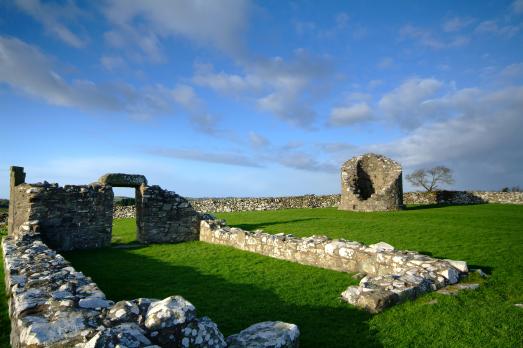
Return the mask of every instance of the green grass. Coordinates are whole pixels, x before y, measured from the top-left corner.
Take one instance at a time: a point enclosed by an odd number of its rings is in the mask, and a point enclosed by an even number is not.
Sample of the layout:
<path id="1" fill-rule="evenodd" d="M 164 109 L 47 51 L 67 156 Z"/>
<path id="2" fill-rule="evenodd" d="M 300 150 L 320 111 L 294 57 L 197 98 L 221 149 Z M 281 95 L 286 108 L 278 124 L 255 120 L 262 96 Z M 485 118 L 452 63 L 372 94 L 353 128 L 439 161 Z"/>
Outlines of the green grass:
<path id="1" fill-rule="evenodd" d="M 132 249 L 106 249 L 67 253 L 66 257 L 76 268 L 93 277 L 109 298 L 116 300 L 143 297 L 163 298 L 177 293 L 194 303 L 200 316 L 206 315 L 212 318 L 226 335 L 236 332 L 256 322 L 266 320 L 282 320 L 298 324 L 302 333 L 300 347 L 358 347 L 363 346 L 410 347 L 417 346 L 454 347 L 523 347 L 523 310 L 512 305 L 523 301 L 523 206 L 497 205 L 474 205 L 476 206 L 414 207 L 405 211 L 389 213 L 365 213 L 343 212 L 332 209 L 300 209 L 262 212 L 222 213 L 216 215 L 227 220 L 229 224 L 251 230 L 260 228 L 271 233 L 285 232 L 301 236 L 323 234 L 333 238 L 345 238 L 369 243 L 385 241 L 401 249 L 417 250 L 438 257 L 465 260 L 473 267 L 479 267 L 491 274 L 478 290 L 461 292 L 458 296 L 450 297 L 432 293 L 389 309 L 378 315 L 370 315 L 340 301 L 339 295 L 348 285 L 356 283 L 347 274 L 295 264 L 221 246 L 195 242 L 172 245 L 155 245 Z M 113 241 L 124 245 L 133 242 L 135 235 L 134 219 L 115 220 Z M 437 304 L 427 304 L 436 298 Z"/>

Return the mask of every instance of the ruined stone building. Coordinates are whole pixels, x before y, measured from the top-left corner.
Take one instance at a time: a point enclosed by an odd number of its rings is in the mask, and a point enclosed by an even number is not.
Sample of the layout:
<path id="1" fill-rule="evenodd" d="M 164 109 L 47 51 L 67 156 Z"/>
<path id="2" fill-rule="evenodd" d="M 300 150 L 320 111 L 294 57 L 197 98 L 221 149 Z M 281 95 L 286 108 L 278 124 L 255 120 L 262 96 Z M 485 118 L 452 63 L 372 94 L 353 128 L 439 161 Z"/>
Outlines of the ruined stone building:
<path id="1" fill-rule="evenodd" d="M 370 153 L 355 157 L 345 162 L 341 168 L 341 201 L 339 206 L 339 210 L 365 211 L 386 211 L 403 209 L 402 169 L 400 164 L 384 156 Z"/>

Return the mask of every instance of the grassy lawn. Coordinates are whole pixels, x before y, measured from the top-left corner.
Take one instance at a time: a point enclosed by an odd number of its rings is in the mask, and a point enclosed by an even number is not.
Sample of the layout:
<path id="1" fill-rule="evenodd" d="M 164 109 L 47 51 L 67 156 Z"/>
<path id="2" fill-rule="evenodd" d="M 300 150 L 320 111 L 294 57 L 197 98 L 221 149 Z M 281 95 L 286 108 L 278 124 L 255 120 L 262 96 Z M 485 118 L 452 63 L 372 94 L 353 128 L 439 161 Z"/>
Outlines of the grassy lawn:
<path id="1" fill-rule="evenodd" d="M 523 309 L 515 307 L 514 303 L 523 303 L 523 206 L 497 205 L 475 205 L 477 206 L 413 207 L 405 211 L 389 213 L 365 213 L 341 212 L 334 209 L 302 209 L 261 212 L 217 213 L 231 225 L 251 230 L 260 228 L 271 233 L 285 232 L 301 236 L 319 234 L 371 243 L 384 240 L 398 248 L 416 250 L 438 257 L 465 260 L 473 267 L 479 267 L 491 275 L 478 290 L 463 292 L 453 298 L 433 293 L 387 310 L 379 315 L 370 315 L 340 301 L 339 294 L 350 284 L 356 283 L 347 274 L 295 264 L 225 247 L 198 242 L 169 245 L 165 244 L 131 249 L 106 249 L 68 253 L 64 255 L 76 268 L 93 277 L 109 298 L 117 300 L 144 297 L 162 298 L 178 293 L 196 305 L 200 316 L 210 316 L 227 336 L 256 322 L 266 320 L 282 320 L 298 324 L 302 333 L 301 347 L 422 346 L 451 347 L 523 347 Z M 135 235 L 134 219 L 115 220 L 113 242 L 121 244 L 133 242 Z M 9 324 L 4 315 L 0 320 L 2 332 Z M 5 300 L 0 309 L 5 313 Z"/>

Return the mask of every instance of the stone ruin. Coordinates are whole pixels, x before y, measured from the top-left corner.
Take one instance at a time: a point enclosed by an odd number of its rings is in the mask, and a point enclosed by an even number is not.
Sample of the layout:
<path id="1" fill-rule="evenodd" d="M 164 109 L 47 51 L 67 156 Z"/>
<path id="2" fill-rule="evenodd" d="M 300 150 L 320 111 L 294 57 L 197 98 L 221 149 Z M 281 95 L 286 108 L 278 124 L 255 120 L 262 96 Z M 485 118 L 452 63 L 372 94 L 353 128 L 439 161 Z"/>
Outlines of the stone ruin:
<path id="1" fill-rule="evenodd" d="M 359 211 L 389 211 L 403 209 L 402 169 L 400 164 L 384 156 L 370 153 L 355 157 L 345 162 L 341 168 L 341 201 L 338 209 L 342 210 Z"/>
<path id="2" fill-rule="evenodd" d="M 116 174 L 105 174 L 97 182 L 86 185 L 66 185 L 62 188 L 57 184 L 43 183 L 29 184 L 25 182 L 25 174 L 22 167 L 11 167 L 10 206 L 9 211 L 8 234 L 15 234 L 23 222 L 38 220 L 43 241 L 55 250 L 68 250 L 107 247 L 111 244 L 114 194 L 111 187 L 135 187 L 136 203 L 137 240 L 141 243 L 164 243 L 197 240 L 200 220 L 198 211 L 194 210 L 187 200 L 171 191 L 165 190 L 155 185 L 149 186 L 144 175 Z"/>
<path id="3" fill-rule="evenodd" d="M 213 321 L 206 317 L 197 317 L 195 307 L 181 296 L 171 296 L 162 300 L 145 298 L 116 302 L 108 300 L 92 279 L 77 271 L 55 250 L 69 250 L 106 247 L 111 243 L 114 187 L 132 187 L 136 188 L 137 238 L 144 243 L 182 242 L 199 239 L 200 220 L 206 216 L 195 211 L 183 197 L 156 186 L 148 186 L 144 175 L 107 174 L 91 185 L 67 185 L 63 187 L 48 183 L 26 184 L 23 167 L 11 167 L 11 176 L 8 236 L 2 240 L 3 258 L 11 324 L 11 346 L 15 348 L 60 348 L 64 347 L 87 348 L 110 348 L 117 347 L 150 348 L 210 347 L 215 348 L 268 347 L 297 348 L 300 334 L 297 325 L 276 321 L 268 321 L 254 324 L 238 333 L 225 338 Z"/>
<path id="4" fill-rule="evenodd" d="M 332 240 L 323 236 L 300 238 L 283 234 L 272 235 L 258 231 L 252 232 L 230 227 L 210 215 L 197 212 L 185 198 L 156 186 L 149 186 L 143 175 L 108 174 L 89 185 L 27 184 L 23 168 L 11 166 L 11 179 L 8 235 L 2 242 L 11 327 L 11 343 L 13 347 L 113 347 L 117 346 L 144 347 L 298 347 L 299 331 L 297 325 L 280 322 L 266 322 L 255 324 L 237 334 L 225 338 L 210 318 L 199 318 L 193 305 L 178 295 L 161 300 L 143 298 L 115 303 L 109 300 L 90 278 L 77 271 L 56 251 L 106 247 L 111 243 L 113 211 L 113 187 L 135 187 L 136 197 L 137 239 L 143 243 L 169 243 L 195 240 L 228 246 L 284 260 L 345 272 L 357 272 L 363 277 L 358 286 L 349 286 L 340 297 L 359 308 L 375 313 L 395 304 L 456 283 L 469 272 L 466 262 L 437 259 L 411 251 L 401 251 L 383 242 L 367 246 L 357 242 L 342 239 Z M 401 166 L 383 156 L 368 154 L 344 163 L 342 172 L 343 184 L 342 202 L 352 210 L 391 210 L 401 208 Z"/>

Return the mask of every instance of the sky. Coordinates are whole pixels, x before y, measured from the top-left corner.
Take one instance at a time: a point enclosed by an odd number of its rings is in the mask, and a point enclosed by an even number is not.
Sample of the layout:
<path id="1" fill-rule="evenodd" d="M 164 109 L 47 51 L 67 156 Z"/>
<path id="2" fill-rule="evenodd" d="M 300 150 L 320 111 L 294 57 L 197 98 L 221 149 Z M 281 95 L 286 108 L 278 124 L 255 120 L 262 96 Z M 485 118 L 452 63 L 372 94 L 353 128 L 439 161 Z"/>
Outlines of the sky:
<path id="1" fill-rule="evenodd" d="M 340 166 L 351 157 L 370 152 L 383 154 L 401 163 L 405 175 L 415 170 L 442 165 L 451 168 L 456 182 L 446 189 L 494 190 L 523 184 L 523 1 L 369 1 L 125 0 L 83 1 L 0 0 L 0 113 L 2 145 L 0 152 L 0 197 L 9 197 L 9 165 L 25 166 L 28 182 L 48 181 L 63 184 L 88 184 L 107 172 L 144 173 L 150 182 L 189 197 L 266 196 L 340 193 Z M 404 190 L 416 190 L 404 178 Z"/>

